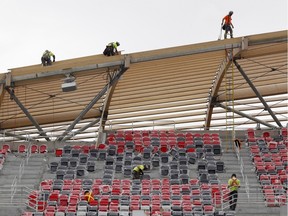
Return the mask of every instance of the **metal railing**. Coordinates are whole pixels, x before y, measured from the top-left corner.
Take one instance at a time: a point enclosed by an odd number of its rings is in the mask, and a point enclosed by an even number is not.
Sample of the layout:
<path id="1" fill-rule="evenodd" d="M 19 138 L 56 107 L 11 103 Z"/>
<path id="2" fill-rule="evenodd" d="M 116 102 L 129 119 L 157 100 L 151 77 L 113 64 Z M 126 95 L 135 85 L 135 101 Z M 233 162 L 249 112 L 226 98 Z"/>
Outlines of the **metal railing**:
<path id="1" fill-rule="evenodd" d="M 109 130 L 115 130 L 119 129 L 116 127 L 124 128 L 122 127 L 133 130 L 135 129 L 140 130 L 147 130 L 151 129 L 154 130 L 166 128 L 166 129 L 170 127 L 172 128 L 170 129 L 176 130 L 176 126 L 175 121 L 171 120 L 161 120 L 143 121 L 132 121 L 129 123 L 121 123 L 121 121 L 113 120 L 106 121 L 109 128 Z M 116 128 L 113 128 L 114 127 Z"/>
<path id="2" fill-rule="evenodd" d="M 12 182 L 11 187 L 11 203 L 12 203 L 18 187 L 18 183 L 20 183 L 25 170 L 25 164 L 28 164 L 31 156 L 31 142 L 29 142 L 27 149 L 26 157 L 23 159 L 22 159 L 20 164 L 19 167 L 18 175 L 15 176 Z"/>
<path id="3" fill-rule="evenodd" d="M 245 205 L 246 204 L 252 204 L 250 205 L 257 204 L 262 205 L 263 207 L 267 206 L 266 207 L 270 206 L 273 207 L 279 207 L 286 204 L 285 203 L 286 202 L 280 202 L 279 199 L 275 198 L 274 200 L 265 200 L 265 197 L 261 188 L 260 185 L 250 185 L 250 189 L 253 190 L 254 188 L 254 192 L 250 192 L 250 199 L 243 199 L 246 201 L 243 201 L 242 197 L 245 196 L 246 196 L 247 192 L 242 192 L 238 190 L 238 193 L 237 204 Z M 221 194 L 221 204 L 220 206 L 218 205 L 222 211 L 224 211 L 230 208 L 231 204 L 230 205 L 230 200 L 232 197 L 230 194 L 230 190 L 229 192 Z M 216 204 L 214 199 L 214 204 L 217 208 L 217 202 Z M 286 203 L 287 206 L 287 201 Z"/>
<path id="4" fill-rule="evenodd" d="M 235 149 L 235 153 L 237 158 L 240 165 L 240 170 L 244 185 L 248 200 L 250 199 L 249 188 L 249 183 L 248 178 L 244 171 L 245 170 L 244 166 L 243 157 L 242 159 L 241 154 L 238 147 L 233 148 Z"/>

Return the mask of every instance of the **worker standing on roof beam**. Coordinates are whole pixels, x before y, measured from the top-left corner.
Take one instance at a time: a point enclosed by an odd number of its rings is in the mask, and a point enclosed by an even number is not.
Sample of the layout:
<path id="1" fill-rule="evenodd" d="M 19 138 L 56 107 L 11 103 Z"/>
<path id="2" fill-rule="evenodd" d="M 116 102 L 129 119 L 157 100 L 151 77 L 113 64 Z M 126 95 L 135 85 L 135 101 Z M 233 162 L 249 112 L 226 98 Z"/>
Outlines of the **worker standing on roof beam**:
<path id="1" fill-rule="evenodd" d="M 233 32 L 232 28 L 234 28 L 233 24 L 232 23 L 232 19 L 233 11 L 230 11 L 222 20 L 222 21 L 221 25 L 223 30 L 225 30 L 224 39 L 227 39 L 228 30 L 230 33 L 230 38 L 233 38 Z M 225 23 L 223 22 L 225 21 Z M 224 23 L 224 26 L 223 24 Z"/>
<path id="2" fill-rule="evenodd" d="M 103 52 L 104 55 L 107 56 L 112 56 L 117 55 L 119 54 L 117 49 L 120 44 L 119 42 L 112 42 L 108 44 Z"/>

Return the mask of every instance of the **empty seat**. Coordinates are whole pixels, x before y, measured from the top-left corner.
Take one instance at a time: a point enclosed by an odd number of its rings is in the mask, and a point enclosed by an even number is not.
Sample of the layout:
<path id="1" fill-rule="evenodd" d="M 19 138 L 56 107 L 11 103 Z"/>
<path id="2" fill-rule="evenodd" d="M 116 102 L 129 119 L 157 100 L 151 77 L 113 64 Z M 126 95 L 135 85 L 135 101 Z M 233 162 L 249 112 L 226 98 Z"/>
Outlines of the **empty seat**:
<path id="1" fill-rule="evenodd" d="M 213 146 L 209 144 L 205 145 L 204 144 L 204 148 L 206 153 L 209 152 L 213 152 Z"/>
<path id="2" fill-rule="evenodd" d="M 132 166 L 124 166 L 123 170 L 124 174 L 124 177 L 131 177 L 132 171 Z"/>
<path id="3" fill-rule="evenodd" d="M 79 165 L 78 167 L 77 165 L 76 172 L 77 176 L 84 176 L 85 174 L 85 166 Z"/>
<path id="4" fill-rule="evenodd" d="M 159 167 L 160 165 L 160 157 L 158 156 L 154 156 L 152 159 L 152 166 L 155 167 Z"/>
<path id="5" fill-rule="evenodd" d="M 203 148 L 203 140 L 198 139 L 200 140 L 198 140 L 197 138 L 195 141 L 194 139 L 194 144 L 196 149 L 199 148 Z"/>
<path id="6" fill-rule="evenodd" d="M 31 145 L 30 150 L 31 153 L 38 153 L 38 146 L 36 144 L 32 144 L 34 145 Z"/>
<path id="7" fill-rule="evenodd" d="M 66 153 L 70 154 L 71 153 L 71 149 L 72 149 L 71 145 L 65 145 L 63 148 L 63 152 Z"/>
<path id="8" fill-rule="evenodd" d="M 207 161 L 205 160 L 199 160 L 198 162 L 197 169 L 198 171 L 202 169 L 205 170 L 207 166 Z"/>
<path id="9" fill-rule="evenodd" d="M 74 157 L 79 157 L 79 155 L 81 151 L 80 149 L 72 149 L 71 152 L 71 156 Z"/>
<path id="10" fill-rule="evenodd" d="M 188 184 L 189 182 L 189 175 L 185 174 L 181 174 L 180 177 L 182 185 L 183 184 Z"/>
<path id="11" fill-rule="evenodd" d="M 105 165 L 113 165 L 114 163 L 114 157 L 112 156 L 107 156 L 106 159 Z"/>
<path id="12" fill-rule="evenodd" d="M 187 155 L 189 164 L 195 164 L 197 159 L 197 154 L 194 152 L 191 152 L 187 153 Z"/>
<path id="13" fill-rule="evenodd" d="M 132 166 L 132 157 L 128 156 L 129 157 L 125 157 L 124 161 L 124 165 L 127 166 Z"/>
<path id="14" fill-rule="evenodd" d="M 151 148 L 144 148 L 143 153 L 143 158 L 146 159 L 150 159 L 151 158 L 151 154 L 152 152 Z"/>
<path id="15" fill-rule="evenodd" d="M 69 165 L 69 159 L 71 158 L 67 157 L 62 157 L 60 160 L 60 164 L 61 166 L 65 166 L 68 167 Z"/>
<path id="16" fill-rule="evenodd" d="M 214 164 L 208 163 L 207 168 L 209 174 L 215 174 L 216 172 L 216 165 Z"/>
<path id="17" fill-rule="evenodd" d="M 65 173 L 66 175 L 66 170 L 57 170 L 56 173 L 56 179 L 62 179 L 63 180 Z"/>
<path id="18" fill-rule="evenodd" d="M 209 183 L 208 176 L 206 173 L 202 173 L 199 177 L 199 182 L 202 183 Z"/>
<path id="19" fill-rule="evenodd" d="M 180 174 L 188 174 L 188 166 L 186 165 L 181 165 L 179 166 Z"/>
<path id="20" fill-rule="evenodd" d="M 217 161 L 216 164 L 216 172 L 217 172 L 221 173 L 225 171 L 224 162 L 222 161 Z"/>
<path id="21" fill-rule="evenodd" d="M 160 173 L 161 171 L 161 176 L 164 176 L 162 177 L 167 176 L 169 175 L 169 166 L 165 165 L 163 165 L 162 167 L 161 165 L 161 169 Z"/>
<path id="22" fill-rule="evenodd" d="M 50 171 L 52 172 L 56 172 L 57 171 L 58 163 L 59 162 L 50 162 Z"/>
<path id="23" fill-rule="evenodd" d="M 169 154 L 167 153 L 162 153 L 160 154 L 161 162 L 164 163 L 168 163 L 169 161 Z"/>
<path id="24" fill-rule="evenodd" d="M 219 145 L 213 145 L 213 153 L 216 155 L 222 155 L 222 153 L 221 146 Z"/>
<path id="25" fill-rule="evenodd" d="M 99 149 L 98 154 L 98 160 L 104 161 L 106 159 L 107 151 L 106 149 Z"/>
<path id="26" fill-rule="evenodd" d="M 115 156 L 116 154 L 116 146 L 114 145 L 109 145 L 108 150 L 107 152 L 108 156 Z"/>
<path id="27" fill-rule="evenodd" d="M 204 155 L 204 149 L 202 148 L 196 148 L 196 152 L 197 158 L 202 158 Z"/>
<path id="28" fill-rule="evenodd" d="M 89 151 L 90 157 L 92 157 L 97 158 L 98 154 L 98 149 L 90 149 L 90 153 Z"/>
<path id="29" fill-rule="evenodd" d="M 116 161 L 115 166 L 115 172 L 117 173 L 121 173 L 122 172 L 123 162 L 121 161 Z"/>
<path id="30" fill-rule="evenodd" d="M 82 164 L 86 164 L 88 160 L 88 154 L 84 153 L 80 153 L 79 156 L 79 163 Z"/>
<path id="31" fill-rule="evenodd" d="M 172 170 L 174 169 L 170 170 L 170 179 L 178 179 L 179 177 L 179 170 L 178 169 L 176 170 Z"/>
<path id="32" fill-rule="evenodd" d="M 21 143 L 18 147 L 18 153 L 26 153 L 27 149 L 26 150 L 26 145 L 22 144 Z"/>

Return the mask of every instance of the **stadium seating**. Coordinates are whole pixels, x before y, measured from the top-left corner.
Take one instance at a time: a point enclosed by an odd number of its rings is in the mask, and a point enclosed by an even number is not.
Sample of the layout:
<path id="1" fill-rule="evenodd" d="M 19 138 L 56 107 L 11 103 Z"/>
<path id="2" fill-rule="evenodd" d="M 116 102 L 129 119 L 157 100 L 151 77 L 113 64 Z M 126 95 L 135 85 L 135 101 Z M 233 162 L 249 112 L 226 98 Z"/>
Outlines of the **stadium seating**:
<path id="1" fill-rule="evenodd" d="M 97 211 L 99 215 L 125 215 L 134 210 L 143 210 L 152 215 L 160 214 L 165 215 L 190 215 L 194 213 L 213 214 L 216 207 L 221 205 L 223 199 L 222 188 L 217 175 L 225 171 L 224 163 L 213 156 L 222 154 L 221 141 L 218 134 L 203 134 L 187 132 L 165 131 L 151 130 L 153 131 L 118 131 L 108 133 L 106 141 L 96 147 L 88 146 L 82 147 L 78 145 L 63 147 L 61 154 L 55 152 L 55 156 L 60 158 L 59 162 L 50 162 L 50 172 L 55 174 L 55 179 L 48 179 L 41 182 L 39 191 L 31 193 L 28 199 L 32 207 L 37 207 L 38 211 L 47 214 L 61 215 L 64 211 L 68 215 L 92 215 Z M 132 167 L 141 163 L 159 171 L 162 179 L 150 179 L 150 175 L 144 175 L 142 180 L 132 180 Z M 103 179 L 85 179 L 85 171 L 95 172 L 95 161 L 104 161 Z M 189 179 L 188 166 L 198 162 L 199 178 L 195 179 Z M 95 200 L 89 204 L 84 202 L 83 192 L 87 190 L 92 191 Z M 123 179 L 115 179 L 115 173 L 123 173 Z M 77 173 L 72 173 L 75 169 Z"/>
<path id="2" fill-rule="evenodd" d="M 279 206 L 287 204 L 287 183 L 288 177 L 287 162 L 288 147 L 284 144 L 286 141 L 285 135 L 284 137 L 282 133 L 288 130 L 282 129 L 281 134 L 283 137 L 275 140 L 271 138 L 269 132 L 264 132 L 261 137 L 257 137 L 253 136 L 254 140 L 248 137 L 255 133 L 251 129 L 247 131 L 247 142 L 250 147 L 251 157 L 252 162 L 255 166 L 255 171 L 257 175 L 259 183 L 261 186 L 263 193 L 263 198 L 265 202 L 267 207 L 272 207 Z"/>

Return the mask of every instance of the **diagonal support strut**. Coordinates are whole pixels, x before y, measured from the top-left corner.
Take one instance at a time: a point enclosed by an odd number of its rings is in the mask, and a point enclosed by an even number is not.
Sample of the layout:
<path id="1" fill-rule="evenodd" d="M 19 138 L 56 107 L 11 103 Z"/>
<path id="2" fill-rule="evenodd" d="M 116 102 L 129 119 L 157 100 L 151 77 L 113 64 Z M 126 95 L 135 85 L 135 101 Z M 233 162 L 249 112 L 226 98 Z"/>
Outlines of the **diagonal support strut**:
<path id="1" fill-rule="evenodd" d="M 13 99 L 20 108 L 32 123 L 38 130 L 40 135 L 44 137 L 48 141 L 50 141 L 49 137 L 47 135 L 43 130 L 38 123 L 28 111 L 16 96 L 15 97 L 14 91 L 11 91 L 9 87 L 6 87 L 6 91 L 10 94 L 10 98 Z"/>
<path id="2" fill-rule="evenodd" d="M 74 134 L 70 134 L 66 136 L 61 140 L 64 141 L 65 141 L 71 138 L 71 137 L 76 135 L 84 131 L 90 127 L 91 127 L 100 121 L 100 118 L 97 118 L 97 119 L 89 123 L 73 133 Z"/>
<path id="3" fill-rule="evenodd" d="M 240 111 L 234 109 L 230 107 L 224 105 L 220 103 L 216 103 L 216 106 L 220 107 L 224 109 L 235 113 L 243 117 L 245 117 L 251 120 L 259 123 L 266 126 L 271 128 L 275 128 L 275 126 L 266 122 L 263 121 L 251 116 L 244 113 Z"/>
<path id="4" fill-rule="evenodd" d="M 76 125 L 85 115 L 94 105 L 107 91 L 110 87 L 111 86 L 117 81 L 128 68 L 121 66 L 121 67 L 116 75 L 105 85 L 102 89 L 90 102 L 81 112 L 71 124 L 63 133 L 63 134 L 58 137 L 58 141 L 62 141 L 69 132 L 73 130 L 73 129 Z"/>
<path id="5" fill-rule="evenodd" d="M 251 88 L 257 96 L 264 106 L 265 110 L 267 110 L 278 126 L 282 128 L 283 127 L 278 119 L 271 109 L 262 96 L 253 84 L 242 68 L 235 59 L 233 61 L 235 65 L 239 71 Z"/>

